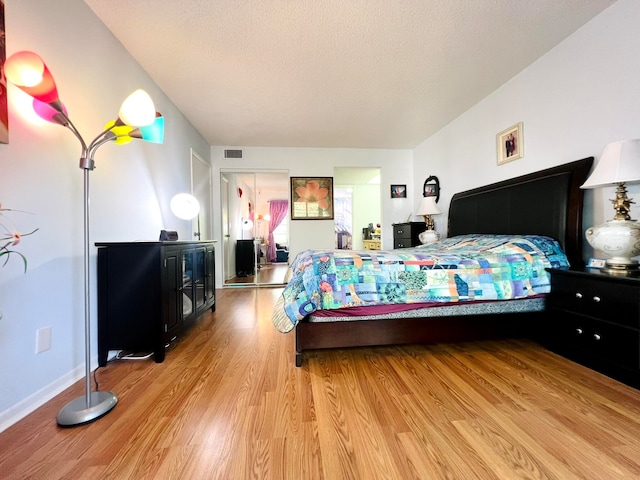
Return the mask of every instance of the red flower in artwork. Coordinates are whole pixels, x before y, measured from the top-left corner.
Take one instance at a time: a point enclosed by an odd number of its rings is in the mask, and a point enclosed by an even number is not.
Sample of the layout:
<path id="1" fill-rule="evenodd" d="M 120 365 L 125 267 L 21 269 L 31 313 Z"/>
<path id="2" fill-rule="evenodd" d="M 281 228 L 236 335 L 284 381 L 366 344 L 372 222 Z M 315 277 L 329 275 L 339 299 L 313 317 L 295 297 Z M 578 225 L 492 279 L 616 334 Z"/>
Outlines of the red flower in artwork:
<path id="1" fill-rule="evenodd" d="M 311 181 L 307 183 L 306 187 L 297 187 L 295 190 L 299 198 L 298 201 L 310 203 L 318 203 L 318 207 L 325 210 L 329 208 L 329 203 L 328 196 L 329 192 L 328 188 L 320 187 L 319 182 Z"/>

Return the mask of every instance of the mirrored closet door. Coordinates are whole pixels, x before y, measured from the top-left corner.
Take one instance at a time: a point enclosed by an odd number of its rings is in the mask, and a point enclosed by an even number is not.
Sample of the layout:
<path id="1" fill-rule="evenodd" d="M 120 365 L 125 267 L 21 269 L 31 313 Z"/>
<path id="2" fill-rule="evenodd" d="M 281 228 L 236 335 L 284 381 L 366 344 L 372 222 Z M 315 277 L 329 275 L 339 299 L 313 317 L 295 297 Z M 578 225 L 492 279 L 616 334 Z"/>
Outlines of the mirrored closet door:
<path id="1" fill-rule="evenodd" d="M 288 254 L 289 246 L 289 176 L 287 171 L 223 171 L 221 173 L 223 253 L 222 251 L 224 287 L 283 285 L 289 262 Z"/>
<path id="2" fill-rule="evenodd" d="M 382 249 L 381 240 L 381 218 L 382 206 L 380 184 L 380 169 L 376 167 L 336 167 L 334 171 L 335 249 L 358 250 L 368 249 L 378 250 Z"/>

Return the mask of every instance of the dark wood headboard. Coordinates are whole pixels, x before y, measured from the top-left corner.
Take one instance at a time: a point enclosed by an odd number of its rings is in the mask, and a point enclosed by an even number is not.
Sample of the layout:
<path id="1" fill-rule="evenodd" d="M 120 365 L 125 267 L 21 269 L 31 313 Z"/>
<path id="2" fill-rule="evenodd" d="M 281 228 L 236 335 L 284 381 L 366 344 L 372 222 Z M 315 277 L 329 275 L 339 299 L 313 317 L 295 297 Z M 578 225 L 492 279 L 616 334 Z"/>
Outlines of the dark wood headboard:
<path id="1" fill-rule="evenodd" d="M 452 198 L 449 209 L 448 236 L 475 233 L 500 234 L 535 234 L 544 235 L 557 239 L 562 245 L 573 267 L 585 266 L 582 256 L 582 242 L 583 190 L 579 188 L 585 181 L 591 169 L 595 157 L 589 157 L 584 159 L 455 194 Z"/>

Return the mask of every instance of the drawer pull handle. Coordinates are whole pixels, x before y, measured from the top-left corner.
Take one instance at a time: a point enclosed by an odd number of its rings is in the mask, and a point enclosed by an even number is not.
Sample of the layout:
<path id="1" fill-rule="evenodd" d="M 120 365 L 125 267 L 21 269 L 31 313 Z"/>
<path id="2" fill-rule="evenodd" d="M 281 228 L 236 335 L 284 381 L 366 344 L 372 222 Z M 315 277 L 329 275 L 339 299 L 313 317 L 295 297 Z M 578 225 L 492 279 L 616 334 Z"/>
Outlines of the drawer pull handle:
<path id="1" fill-rule="evenodd" d="M 601 300 L 601 298 L 597 296 L 594 296 L 593 299 L 594 302 L 599 303 Z"/>
<path id="2" fill-rule="evenodd" d="M 594 339 L 596 340 L 600 340 L 601 338 L 602 337 L 598 334 L 596 332 L 593 336 Z"/>
<path id="3" fill-rule="evenodd" d="M 583 298 L 583 295 L 579 292 L 578 291 L 575 295 L 576 298 L 581 299 Z"/>
<path id="4" fill-rule="evenodd" d="M 576 331 L 577 334 L 581 335 L 583 332 L 584 331 L 580 328 L 577 328 Z"/>

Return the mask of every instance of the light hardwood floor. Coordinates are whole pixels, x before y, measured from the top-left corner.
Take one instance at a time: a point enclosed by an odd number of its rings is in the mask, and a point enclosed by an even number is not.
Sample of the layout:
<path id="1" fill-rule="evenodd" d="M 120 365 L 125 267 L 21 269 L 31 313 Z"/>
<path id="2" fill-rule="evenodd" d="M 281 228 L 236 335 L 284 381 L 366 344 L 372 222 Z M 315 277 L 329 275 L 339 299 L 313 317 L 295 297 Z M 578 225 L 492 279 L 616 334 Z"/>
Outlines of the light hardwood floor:
<path id="1" fill-rule="evenodd" d="M 67 429 L 56 427 L 56 413 L 70 400 L 84 393 L 82 381 L 0 434 L 0 479 L 226 479 L 432 479 L 591 479 L 640 479 L 640 392 L 548 352 L 532 342 L 517 340 L 443 345 L 365 348 L 310 352 L 302 368 L 294 367 L 294 337 L 277 332 L 270 322 L 271 309 L 282 288 L 228 289 L 218 291 L 217 312 L 206 315 L 168 351 L 165 362 L 115 360 L 95 373 L 101 389 L 116 392 L 120 402 L 109 414 L 91 424 Z"/>
<path id="2" fill-rule="evenodd" d="M 251 275 L 244 277 L 235 276 L 225 282 L 225 285 L 235 286 L 242 285 L 250 286 L 255 283 L 264 285 L 279 286 L 284 286 L 286 283 L 285 279 L 288 271 L 288 263 L 268 263 L 266 264 L 262 264 L 258 272 L 257 276 Z"/>

